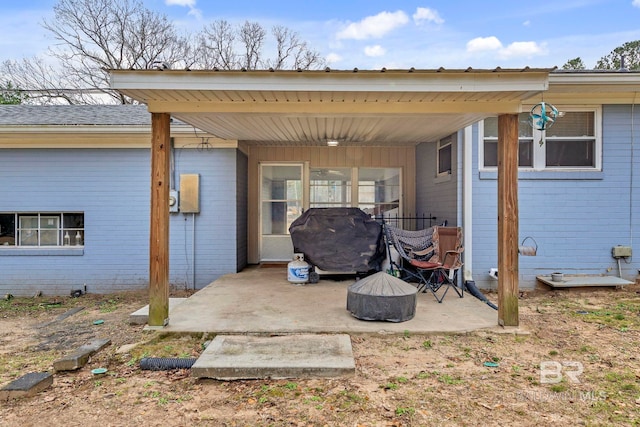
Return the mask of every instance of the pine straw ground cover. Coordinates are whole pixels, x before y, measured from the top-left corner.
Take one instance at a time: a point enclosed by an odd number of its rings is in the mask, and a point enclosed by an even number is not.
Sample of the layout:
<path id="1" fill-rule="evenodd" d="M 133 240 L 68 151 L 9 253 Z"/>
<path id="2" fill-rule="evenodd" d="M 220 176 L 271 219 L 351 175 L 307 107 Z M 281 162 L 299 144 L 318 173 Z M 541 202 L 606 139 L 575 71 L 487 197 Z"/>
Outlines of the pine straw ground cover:
<path id="1" fill-rule="evenodd" d="M 640 425 L 640 365 L 638 351 L 640 336 L 640 301 L 636 285 L 621 290 L 541 291 L 524 294 L 520 300 L 520 325 L 528 334 L 502 334 L 485 331 L 456 335 L 351 335 L 357 371 L 352 377 L 329 379 L 221 381 L 191 379 L 188 370 L 158 371 L 140 370 L 138 361 L 144 357 L 197 357 L 210 336 L 167 336 L 143 331 L 141 326 L 128 325 L 128 315 L 146 303 L 146 292 L 137 292 L 108 295 L 85 295 L 79 298 L 17 298 L 0 302 L 0 386 L 28 372 L 51 371 L 51 363 L 67 351 L 96 337 L 109 338 L 113 344 L 95 355 L 86 367 L 71 373 L 55 373 L 52 387 L 32 397 L 0 403 L 0 426 L 56 425 L 161 426 L 337 426 L 508 425 Z M 73 307 L 85 308 L 63 320 L 53 321 Z M 109 371 L 100 377 L 90 374 L 95 367 L 106 367 Z"/>

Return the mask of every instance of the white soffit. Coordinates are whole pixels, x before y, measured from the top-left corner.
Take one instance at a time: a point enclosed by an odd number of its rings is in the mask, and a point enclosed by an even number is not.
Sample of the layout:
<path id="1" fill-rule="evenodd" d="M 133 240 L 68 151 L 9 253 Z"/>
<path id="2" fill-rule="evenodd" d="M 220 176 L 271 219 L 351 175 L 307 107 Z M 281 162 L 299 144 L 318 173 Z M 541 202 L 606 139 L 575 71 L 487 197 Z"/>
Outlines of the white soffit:
<path id="1" fill-rule="evenodd" d="M 271 144 L 304 145 L 323 144 L 328 138 L 359 145 L 386 144 L 411 144 L 438 139 L 490 115 L 522 112 L 522 100 L 535 96 L 548 88 L 549 70 L 440 70 L 350 71 L 248 71 L 236 71 L 112 70 L 111 77 L 114 89 L 147 105 L 150 112 L 166 112 L 179 119 L 220 138 L 247 141 L 254 144 Z"/>

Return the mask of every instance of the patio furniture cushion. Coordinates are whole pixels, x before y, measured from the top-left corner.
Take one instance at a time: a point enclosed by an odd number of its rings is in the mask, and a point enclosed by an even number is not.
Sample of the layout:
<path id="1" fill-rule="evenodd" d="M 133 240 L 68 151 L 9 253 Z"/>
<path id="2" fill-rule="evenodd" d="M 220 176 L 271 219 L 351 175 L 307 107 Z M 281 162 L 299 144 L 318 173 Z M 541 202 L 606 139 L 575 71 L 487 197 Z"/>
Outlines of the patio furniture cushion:
<path id="1" fill-rule="evenodd" d="M 355 317 L 362 320 L 375 320 L 395 322 L 402 322 L 414 318 L 417 302 L 417 288 L 396 277 L 390 275 L 384 272 L 378 272 L 357 281 L 348 287 L 347 302 L 347 310 Z"/>
<path id="2" fill-rule="evenodd" d="M 423 261 L 415 259 L 411 259 L 410 264 L 416 267 L 422 268 L 425 269 L 432 269 L 437 267 L 441 264 L 435 262 Z"/>

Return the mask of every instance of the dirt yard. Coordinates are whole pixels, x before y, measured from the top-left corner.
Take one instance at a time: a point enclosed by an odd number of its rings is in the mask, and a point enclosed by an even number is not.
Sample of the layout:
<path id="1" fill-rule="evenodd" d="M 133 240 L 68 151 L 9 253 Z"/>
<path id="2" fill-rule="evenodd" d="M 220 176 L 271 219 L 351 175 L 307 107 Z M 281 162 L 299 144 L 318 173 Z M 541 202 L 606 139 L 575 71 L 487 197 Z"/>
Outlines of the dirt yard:
<path id="1" fill-rule="evenodd" d="M 106 295 L 84 295 L 78 298 L 62 297 L 15 298 L 0 302 L 0 387 L 29 372 L 52 372 L 52 361 L 95 338 L 109 338 L 112 344 L 93 356 L 87 366 L 77 371 L 54 373 L 54 385 L 32 397 L 0 402 L 0 426 L 62 425 L 69 426 L 318 426 L 557 425 L 640 425 L 640 306 L 638 285 L 621 290 L 539 291 L 523 294 L 520 300 L 521 325 L 529 334 L 500 334 L 483 331 L 460 335 L 352 335 L 356 366 L 356 376 L 337 379 L 222 381 L 192 379 L 188 370 L 160 371 L 140 370 L 139 360 L 144 357 L 197 357 L 209 337 L 167 337 L 128 324 L 129 314 L 148 303 L 146 292 Z M 109 369 L 99 377 L 90 372 L 99 366 Z M 63 319 L 75 307 L 83 309 Z"/>

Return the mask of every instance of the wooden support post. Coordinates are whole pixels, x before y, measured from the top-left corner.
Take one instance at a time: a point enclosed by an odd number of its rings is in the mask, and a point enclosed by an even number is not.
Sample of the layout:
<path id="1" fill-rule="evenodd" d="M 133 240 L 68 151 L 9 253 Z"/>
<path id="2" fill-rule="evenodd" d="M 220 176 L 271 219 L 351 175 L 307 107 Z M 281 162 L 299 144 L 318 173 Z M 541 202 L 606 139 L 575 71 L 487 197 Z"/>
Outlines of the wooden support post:
<path id="1" fill-rule="evenodd" d="M 505 114 L 499 116 L 498 121 L 498 323 L 503 326 L 519 326 L 518 299 L 519 278 L 518 257 L 518 184 L 518 114 Z"/>
<path id="2" fill-rule="evenodd" d="M 151 169 L 151 199 L 150 222 L 150 242 L 149 295 L 150 300 L 149 307 L 148 325 L 159 327 L 168 325 L 169 293 L 169 197 L 170 175 L 170 114 L 164 113 L 152 113 Z"/>

